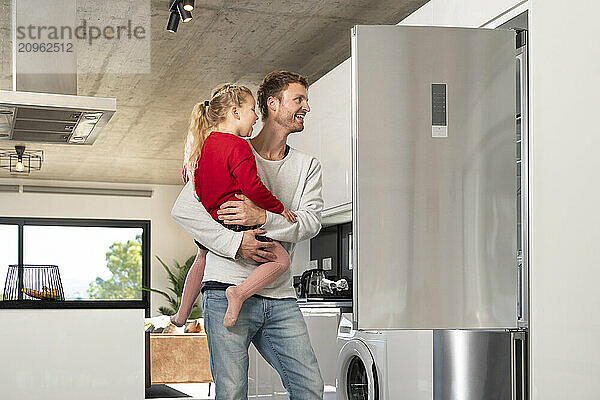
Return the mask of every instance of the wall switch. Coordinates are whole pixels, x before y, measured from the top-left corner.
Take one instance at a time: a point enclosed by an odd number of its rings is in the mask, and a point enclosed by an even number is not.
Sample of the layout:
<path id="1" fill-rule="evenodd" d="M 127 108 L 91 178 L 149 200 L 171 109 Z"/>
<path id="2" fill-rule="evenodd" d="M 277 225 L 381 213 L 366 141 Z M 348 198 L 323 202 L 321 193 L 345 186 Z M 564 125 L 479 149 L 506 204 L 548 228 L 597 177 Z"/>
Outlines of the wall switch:
<path id="1" fill-rule="evenodd" d="M 326 270 L 331 270 L 332 268 L 332 258 L 326 258 L 322 260 L 323 265 L 323 269 Z"/>
<path id="2" fill-rule="evenodd" d="M 318 260 L 310 260 L 309 263 L 309 269 L 314 269 L 318 268 Z"/>

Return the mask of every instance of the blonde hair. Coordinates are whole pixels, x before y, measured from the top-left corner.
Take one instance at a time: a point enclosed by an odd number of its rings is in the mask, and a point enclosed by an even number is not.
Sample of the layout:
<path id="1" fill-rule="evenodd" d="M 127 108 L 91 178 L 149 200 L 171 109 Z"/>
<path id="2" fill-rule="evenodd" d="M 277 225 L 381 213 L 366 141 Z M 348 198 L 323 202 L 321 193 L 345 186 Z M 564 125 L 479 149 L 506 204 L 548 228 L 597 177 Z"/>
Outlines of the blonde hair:
<path id="1" fill-rule="evenodd" d="M 243 86 L 229 84 L 225 84 L 214 89 L 210 100 L 196 104 L 193 109 L 190 118 L 190 123 L 185 146 L 184 157 L 184 166 L 188 180 L 193 182 L 193 178 L 204 142 L 213 129 L 220 123 L 226 119 L 227 113 L 230 107 L 235 106 L 241 107 L 243 103 L 247 100 L 249 95 L 253 99 L 252 92 L 247 87 Z"/>

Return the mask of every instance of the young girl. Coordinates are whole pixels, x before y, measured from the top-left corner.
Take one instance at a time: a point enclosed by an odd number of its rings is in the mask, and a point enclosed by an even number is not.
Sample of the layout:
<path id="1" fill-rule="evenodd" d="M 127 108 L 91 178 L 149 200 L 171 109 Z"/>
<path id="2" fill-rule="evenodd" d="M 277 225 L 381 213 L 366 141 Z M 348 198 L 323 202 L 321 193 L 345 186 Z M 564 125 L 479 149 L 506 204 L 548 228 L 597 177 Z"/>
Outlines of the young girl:
<path id="1" fill-rule="evenodd" d="M 242 138 L 251 136 L 253 126 L 258 118 L 255 112 L 255 100 L 250 90 L 243 86 L 226 84 L 214 90 L 211 100 L 196 104 L 192 112 L 185 150 L 184 181 L 193 180 L 197 195 L 204 206 L 214 219 L 220 222 L 217 215 L 220 205 L 230 200 L 238 200 L 235 194 L 243 194 L 263 209 L 281 214 L 291 223 L 296 222 L 296 215 L 285 208 L 260 181 L 253 153 L 248 143 Z M 273 251 L 277 259 L 258 266 L 241 285 L 227 287 L 226 292 L 228 307 L 222 324 L 226 327 L 234 326 L 242 304 L 246 299 L 276 280 L 286 271 L 290 264 L 290 257 L 280 243 L 276 242 Z M 196 241 L 199 248 L 197 256 L 186 278 L 180 308 L 170 321 L 177 326 L 183 326 L 200 291 L 206 260 L 207 249 Z M 229 228 L 237 231 L 257 228 L 234 225 L 224 225 Z M 273 241 L 267 238 L 258 236 L 258 240 Z"/>

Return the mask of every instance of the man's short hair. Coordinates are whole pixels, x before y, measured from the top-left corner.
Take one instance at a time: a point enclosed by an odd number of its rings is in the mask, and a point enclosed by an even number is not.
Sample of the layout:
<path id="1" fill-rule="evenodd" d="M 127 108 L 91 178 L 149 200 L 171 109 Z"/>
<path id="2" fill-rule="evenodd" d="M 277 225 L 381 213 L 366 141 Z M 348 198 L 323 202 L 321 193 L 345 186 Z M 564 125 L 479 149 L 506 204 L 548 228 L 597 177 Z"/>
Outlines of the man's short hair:
<path id="1" fill-rule="evenodd" d="M 257 95 L 259 108 L 264 122 L 268 116 L 268 108 L 267 101 L 269 97 L 275 97 L 282 101 L 282 92 L 292 83 L 300 83 L 308 90 L 308 81 L 306 77 L 299 74 L 287 71 L 273 71 L 265 76 L 258 90 Z"/>

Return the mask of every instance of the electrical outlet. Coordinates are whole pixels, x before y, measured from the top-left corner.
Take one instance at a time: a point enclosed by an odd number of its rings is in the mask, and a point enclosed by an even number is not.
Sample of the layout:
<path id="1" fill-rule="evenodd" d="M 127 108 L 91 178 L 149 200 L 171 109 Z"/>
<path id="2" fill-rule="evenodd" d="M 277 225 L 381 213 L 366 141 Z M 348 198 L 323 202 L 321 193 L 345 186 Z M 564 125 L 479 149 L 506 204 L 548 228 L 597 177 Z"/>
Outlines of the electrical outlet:
<path id="1" fill-rule="evenodd" d="M 310 269 L 314 269 L 318 268 L 318 260 L 310 260 L 309 263 L 309 267 Z"/>
<path id="2" fill-rule="evenodd" d="M 332 268 L 332 258 L 326 258 L 322 260 L 323 265 L 323 269 L 326 270 L 331 270 Z"/>

